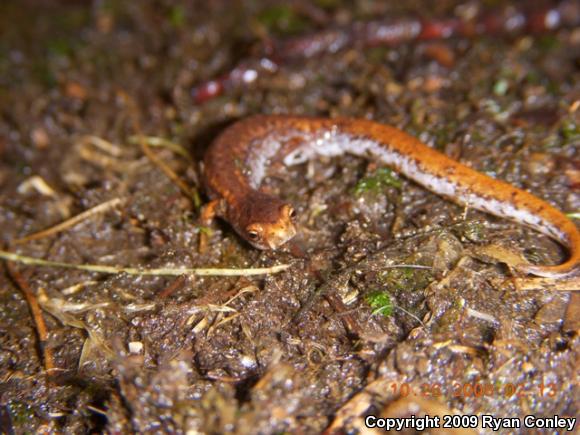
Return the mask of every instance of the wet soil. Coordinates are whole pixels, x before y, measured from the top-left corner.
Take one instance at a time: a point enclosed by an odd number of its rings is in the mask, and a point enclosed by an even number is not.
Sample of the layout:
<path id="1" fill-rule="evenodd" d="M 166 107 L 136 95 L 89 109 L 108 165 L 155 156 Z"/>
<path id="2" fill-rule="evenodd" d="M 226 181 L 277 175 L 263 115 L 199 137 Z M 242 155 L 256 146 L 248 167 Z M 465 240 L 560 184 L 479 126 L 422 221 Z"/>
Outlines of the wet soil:
<path id="1" fill-rule="evenodd" d="M 556 263 L 566 256 L 561 246 L 533 231 L 471 210 L 467 211 L 370 162 L 349 156 L 311 162 L 296 168 L 274 168 L 265 188 L 293 201 L 299 214 L 300 236 L 280 253 L 255 251 L 221 221 L 206 229 L 199 222 L 199 206 L 142 153 L 133 136 L 142 133 L 153 145 L 152 150 L 190 186 L 198 186 L 200 155 L 225 124 L 254 113 L 281 113 L 363 117 L 398 126 L 436 148 L 488 174 L 528 190 L 568 213 L 580 209 L 578 102 L 580 98 L 577 28 L 545 35 L 446 40 L 341 52 L 286 64 L 279 71 L 199 105 L 192 101 L 191 88 L 253 55 L 264 40 L 321 29 L 329 23 L 314 18 L 313 7 L 330 21 L 346 24 L 356 19 L 456 14 L 459 2 L 415 2 L 321 1 L 295 8 L 268 1 L 203 1 L 187 3 L 154 0 L 137 2 L 5 1 L 0 4 L 0 226 L 4 247 L 23 255 L 55 261 L 138 267 L 211 267 L 250 268 L 292 264 L 285 272 L 259 277 L 137 276 L 15 265 L 39 301 L 49 334 L 43 344 L 22 291 L 3 267 L 0 283 L 0 426 L 9 433 L 58 432 L 318 433 L 332 426 L 354 433 L 362 427 L 360 416 L 377 412 L 408 394 L 425 398 L 424 413 L 437 402 L 451 412 L 508 417 L 528 415 L 578 415 L 578 329 L 569 292 L 555 292 L 548 283 L 541 290 L 519 290 L 505 264 L 479 250 L 509 252 L 539 263 Z M 16 246 L 10 241 L 47 228 L 115 198 L 121 202 L 58 233 Z M 51 348 L 55 368 L 48 377 L 42 348 Z"/>

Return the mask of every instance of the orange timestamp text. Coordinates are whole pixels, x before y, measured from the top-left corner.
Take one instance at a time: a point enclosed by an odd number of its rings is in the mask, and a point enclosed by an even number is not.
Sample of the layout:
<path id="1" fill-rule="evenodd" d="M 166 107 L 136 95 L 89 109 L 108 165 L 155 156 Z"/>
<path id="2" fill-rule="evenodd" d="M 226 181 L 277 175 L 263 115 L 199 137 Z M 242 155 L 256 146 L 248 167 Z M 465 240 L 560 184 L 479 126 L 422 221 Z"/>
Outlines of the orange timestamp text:
<path id="1" fill-rule="evenodd" d="M 438 383 L 427 383 L 417 384 L 393 382 L 388 387 L 393 393 L 402 397 L 414 396 L 427 397 L 467 398 L 471 397 L 475 398 L 484 397 L 508 398 L 513 397 L 555 397 L 558 390 L 557 384 L 553 383 L 541 383 L 532 385 L 521 383 L 497 383 L 475 382 L 453 382 L 449 385 Z"/>

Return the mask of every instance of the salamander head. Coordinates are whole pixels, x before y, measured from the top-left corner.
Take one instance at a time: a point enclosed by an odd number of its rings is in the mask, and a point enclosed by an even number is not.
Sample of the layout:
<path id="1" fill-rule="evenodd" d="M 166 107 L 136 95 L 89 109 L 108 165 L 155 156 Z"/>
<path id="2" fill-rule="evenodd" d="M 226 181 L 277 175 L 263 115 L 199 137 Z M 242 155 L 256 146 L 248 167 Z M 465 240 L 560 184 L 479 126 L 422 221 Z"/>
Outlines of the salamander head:
<path id="1" fill-rule="evenodd" d="M 241 236 L 256 248 L 265 250 L 272 249 L 276 249 L 280 247 L 296 235 L 296 229 L 295 224 L 296 214 L 294 209 L 291 205 L 269 196 L 266 201 L 264 197 L 255 199 L 246 204 L 242 219 L 240 219 L 237 229 Z"/>

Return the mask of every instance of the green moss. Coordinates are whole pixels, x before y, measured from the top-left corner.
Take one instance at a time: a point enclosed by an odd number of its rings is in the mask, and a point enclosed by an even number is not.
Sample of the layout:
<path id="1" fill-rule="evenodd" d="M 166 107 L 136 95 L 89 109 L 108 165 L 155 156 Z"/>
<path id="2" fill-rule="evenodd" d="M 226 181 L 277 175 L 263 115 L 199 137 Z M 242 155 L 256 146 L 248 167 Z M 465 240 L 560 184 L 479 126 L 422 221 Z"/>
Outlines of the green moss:
<path id="1" fill-rule="evenodd" d="M 459 321 L 464 310 L 465 301 L 461 298 L 456 298 L 452 303 L 452 304 L 439 319 L 438 324 L 436 328 L 436 332 L 439 333 L 453 328 Z"/>
<path id="2" fill-rule="evenodd" d="M 169 20 L 173 28 L 179 29 L 183 27 L 185 23 L 185 11 L 183 5 L 174 5 L 169 11 Z"/>
<path id="3" fill-rule="evenodd" d="M 488 98 L 483 100 L 482 105 L 482 110 L 486 113 L 492 116 L 495 121 L 499 122 L 505 122 L 509 117 L 509 111 L 502 107 L 498 101 Z"/>
<path id="4" fill-rule="evenodd" d="M 497 96 L 504 96 L 507 92 L 509 88 L 509 84 L 508 80 L 502 78 L 498 80 L 497 80 L 493 86 L 493 93 Z"/>
<path id="5" fill-rule="evenodd" d="M 471 136 L 472 142 L 476 143 L 483 142 L 485 138 L 484 134 L 479 130 L 474 130 L 471 132 Z"/>
<path id="6" fill-rule="evenodd" d="M 549 80 L 546 85 L 546 90 L 549 94 L 553 96 L 557 96 L 561 94 L 559 82 L 553 80 Z"/>
<path id="7" fill-rule="evenodd" d="M 74 47 L 72 42 L 70 39 L 62 38 L 54 38 L 48 42 L 47 48 L 50 56 L 61 56 L 63 57 L 71 55 L 74 51 Z"/>
<path id="8" fill-rule="evenodd" d="M 383 291 L 378 290 L 372 292 L 365 297 L 366 301 L 373 310 L 373 315 L 379 314 L 385 317 L 391 316 L 393 311 L 393 306 L 390 295 Z"/>
<path id="9" fill-rule="evenodd" d="M 44 59 L 40 59 L 32 63 L 31 67 L 31 71 L 34 78 L 48 88 L 52 88 L 57 85 L 57 81 L 56 77 L 54 73 L 48 64 Z"/>
<path id="10" fill-rule="evenodd" d="M 558 39 L 555 35 L 545 34 L 547 35 L 543 35 L 537 39 L 536 46 L 538 47 L 543 51 L 548 52 L 546 51 L 551 51 L 557 48 L 560 44 L 559 40 Z"/>
<path id="11" fill-rule="evenodd" d="M 319 7 L 329 10 L 333 10 L 339 7 L 341 3 L 341 0 L 315 0 L 315 4 Z"/>
<path id="12" fill-rule="evenodd" d="M 560 131 L 564 139 L 567 141 L 578 139 L 580 136 L 580 130 L 575 122 L 571 120 L 564 120 L 561 125 Z"/>
<path id="13" fill-rule="evenodd" d="M 282 4 L 267 8 L 258 15 L 257 20 L 270 31 L 282 34 L 296 34 L 305 30 L 307 26 L 307 22 L 298 15 L 290 4 Z"/>
<path id="14" fill-rule="evenodd" d="M 374 47 L 372 48 L 371 48 L 366 51 L 369 62 L 376 64 L 383 64 L 389 50 L 390 49 L 387 47 Z"/>
<path id="15" fill-rule="evenodd" d="M 205 226 L 197 226 L 197 230 L 198 229 L 200 233 L 205 234 L 209 236 L 210 236 L 213 234 L 213 230 L 209 227 Z"/>
<path id="16" fill-rule="evenodd" d="M 412 292 L 423 289 L 431 282 L 432 278 L 430 270 L 426 269 L 421 269 L 408 267 L 388 269 L 379 273 L 378 277 L 381 283 L 393 291 L 406 292 Z M 412 258 L 408 263 L 413 263 Z"/>
<path id="17" fill-rule="evenodd" d="M 472 242 L 481 242 L 485 240 L 486 234 L 485 227 L 479 222 L 473 221 L 469 221 L 461 224 L 456 227 L 458 233 L 462 237 Z"/>
<path id="18" fill-rule="evenodd" d="M 435 133 L 435 137 L 436 149 L 442 151 L 445 147 L 451 140 L 455 131 L 457 130 L 457 123 L 453 121 L 443 127 L 438 129 Z"/>
<path id="19" fill-rule="evenodd" d="M 115 14 L 120 12 L 120 3 L 114 0 L 105 0 L 98 3 L 100 9 L 105 12 Z"/>
<path id="20" fill-rule="evenodd" d="M 528 71 L 525 76 L 525 81 L 530 84 L 537 85 L 541 84 L 542 80 L 541 77 L 537 71 Z"/>
<path id="21" fill-rule="evenodd" d="M 545 137 L 542 142 L 542 146 L 544 149 L 548 149 L 558 147 L 562 144 L 562 140 L 557 133 L 552 133 Z"/>
<path id="22" fill-rule="evenodd" d="M 11 402 L 8 407 L 10 414 L 12 418 L 13 425 L 17 428 L 22 427 L 31 421 L 34 416 L 33 410 L 27 405 L 23 403 L 19 402 Z"/>
<path id="23" fill-rule="evenodd" d="M 361 179 L 356 185 L 353 190 L 353 194 L 358 197 L 359 197 L 366 193 L 376 194 L 383 190 L 386 187 L 393 187 L 400 189 L 402 185 L 401 181 L 393 175 L 393 171 L 388 168 L 378 168 L 373 175 Z"/>

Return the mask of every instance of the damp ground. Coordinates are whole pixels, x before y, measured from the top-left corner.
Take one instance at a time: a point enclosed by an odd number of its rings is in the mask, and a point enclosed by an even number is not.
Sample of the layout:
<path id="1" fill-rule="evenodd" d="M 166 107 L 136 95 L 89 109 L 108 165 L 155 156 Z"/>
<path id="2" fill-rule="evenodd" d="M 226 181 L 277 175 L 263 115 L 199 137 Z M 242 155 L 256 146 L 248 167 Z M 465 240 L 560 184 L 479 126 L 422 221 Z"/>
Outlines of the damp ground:
<path id="1" fill-rule="evenodd" d="M 167 2 L 4 1 L 0 7 L 0 222 L 3 247 L 21 255 L 59 262 L 142 268 L 254 268 L 290 264 L 284 272 L 261 276 L 222 277 L 104 274 L 12 263 L 37 300 L 48 331 L 43 343 L 20 285 L 2 267 L 0 296 L 0 426 L 18 433 L 44 432 L 317 433 L 338 428 L 355 433 L 366 414 L 395 415 L 413 396 L 427 414 L 490 414 L 498 417 L 578 415 L 578 301 L 549 281 L 537 289 L 521 288 L 510 271 L 510 259 L 523 257 L 540 264 L 561 262 L 567 253 L 555 242 L 523 227 L 454 204 L 369 161 L 348 156 L 315 161 L 293 168 L 274 167 L 264 188 L 291 201 L 298 212 L 299 236 L 284 251 L 264 252 L 253 249 L 220 220 L 207 228 L 200 223 L 198 196 L 186 194 L 142 152 L 137 136 L 143 135 L 154 154 L 205 201 L 197 164 L 209 143 L 229 123 L 255 113 L 362 117 L 397 126 L 437 149 L 485 173 L 530 191 L 568 213 L 579 211 L 578 49 L 580 34 L 570 28 L 546 35 L 448 40 L 344 51 L 286 64 L 277 71 L 201 104 L 193 102 L 192 87 L 254 56 L 268 39 L 308 33 L 330 25 L 380 17 L 447 16 L 457 13 L 457 2 L 420 3 L 345 2 L 326 0 L 289 7 L 276 2 Z M 64 230 L 17 245 L 14 240 L 51 227 L 105 203 L 103 211 L 90 214 Z M 54 367 L 47 376 L 45 349 L 50 348 Z"/>

